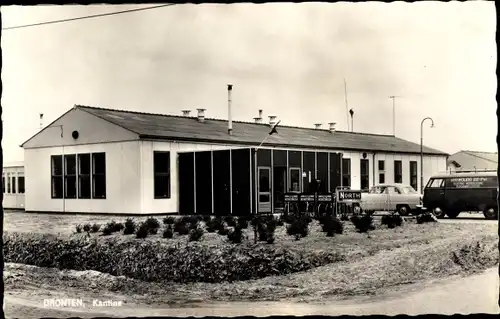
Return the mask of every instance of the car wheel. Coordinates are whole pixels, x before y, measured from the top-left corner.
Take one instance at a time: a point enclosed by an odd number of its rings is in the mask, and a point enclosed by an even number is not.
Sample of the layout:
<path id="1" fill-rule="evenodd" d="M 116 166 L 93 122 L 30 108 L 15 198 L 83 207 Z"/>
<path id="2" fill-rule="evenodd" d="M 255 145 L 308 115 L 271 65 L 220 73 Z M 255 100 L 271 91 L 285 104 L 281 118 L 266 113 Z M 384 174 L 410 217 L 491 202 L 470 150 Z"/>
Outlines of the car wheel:
<path id="1" fill-rule="evenodd" d="M 498 212 L 497 208 L 493 207 L 488 207 L 483 211 L 483 215 L 484 215 L 486 219 L 490 220 L 494 220 L 498 218 Z"/>
<path id="2" fill-rule="evenodd" d="M 410 212 L 410 208 L 406 205 L 402 205 L 397 207 L 397 213 L 401 216 L 408 216 Z"/>
<path id="3" fill-rule="evenodd" d="M 431 211 L 433 215 L 437 218 L 443 218 L 447 215 L 446 214 L 441 208 L 437 207 L 436 207 L 431 210 Z"/>
<path id="4" fill-rule="evenodd" d="M 451 219 L 453 219 L 457 218 L 460 213 L 461 212 L 452 211 L 450 213 L 449 211 L 446 215 Z"/>

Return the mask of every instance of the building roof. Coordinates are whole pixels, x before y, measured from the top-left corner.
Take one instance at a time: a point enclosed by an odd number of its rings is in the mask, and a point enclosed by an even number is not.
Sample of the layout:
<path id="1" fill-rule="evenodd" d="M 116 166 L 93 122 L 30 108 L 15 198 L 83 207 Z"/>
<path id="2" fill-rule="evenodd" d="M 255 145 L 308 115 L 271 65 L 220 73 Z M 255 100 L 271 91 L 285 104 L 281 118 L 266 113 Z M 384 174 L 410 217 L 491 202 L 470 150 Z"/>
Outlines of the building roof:
<path id="1" fill-rule="evenodd" d="M 458 152 L 451 155 L 448 159 L 448 164 L 453 164 L 457 169 L 462 170 L 487 169 L 488 170 L 492 169 L 496 171 L 498 164 L 498 152 L 484 152 L 463 150 Z"/>
<path id="2" fill-rule="evenodd" d="M 198 121 L 197 116 L 182 116 L 137 112 L 77 105 L 74 107 L 82 110 L 138 134 L 141 139 L 157 139 L 202 142 L 254 145 L 261 143 L 264 138 L 268 137 L 263 145 L 287 147 L 369 151 L 375 151 L 399 153 L 411 153 L 420 154 L 420 145 L 391 135 L 382 135 L 352 132 L 336 131 L 332 133 L 328 130 L 280 125 L 277 128 L 278 134 L 268 135 L 270 129 L 269 124 L 237 121 L 233 121 L 233 130 L 232 135 L 228 134 L 228 120 L 206 118 L 203 122 Z M 439 155 L 448 156 L 444 152 L 424 146 L 423 153 L 429 155 Z"/>

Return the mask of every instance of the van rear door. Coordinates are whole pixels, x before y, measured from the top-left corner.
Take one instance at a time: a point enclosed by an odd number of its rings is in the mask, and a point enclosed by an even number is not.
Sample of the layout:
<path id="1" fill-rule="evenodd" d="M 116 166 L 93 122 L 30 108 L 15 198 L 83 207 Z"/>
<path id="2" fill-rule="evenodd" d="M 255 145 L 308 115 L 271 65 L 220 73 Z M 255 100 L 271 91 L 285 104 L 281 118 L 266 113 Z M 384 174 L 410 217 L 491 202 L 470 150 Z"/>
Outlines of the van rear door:
<path id="1" fill-rule="evenodd" d="M 424 190 L 423 204 L 428 210 L 432 210 L 436 208 L 439 208 L 444 211 L 445 207 L 444 208 L 445 197 L 444 178 L 431 178 L 426 186 Z"/>

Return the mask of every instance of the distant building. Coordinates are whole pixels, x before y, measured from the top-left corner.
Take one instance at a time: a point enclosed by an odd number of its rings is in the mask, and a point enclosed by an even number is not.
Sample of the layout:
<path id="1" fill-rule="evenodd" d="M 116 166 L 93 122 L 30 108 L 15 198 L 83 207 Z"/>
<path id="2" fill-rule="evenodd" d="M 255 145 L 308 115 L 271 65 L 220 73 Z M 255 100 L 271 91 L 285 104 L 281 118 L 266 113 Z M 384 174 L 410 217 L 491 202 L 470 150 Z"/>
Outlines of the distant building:
<path id="1" fill-rule="evenodd" d="M 4 198 L 3 201 L 3 208 L 8 209 L 16 209 L 23 210 L 25 202 L 25 187 L 24 166 L 24 162 L 15 162 L 11 163 L 4 163 L 2 175 L 2 189 Z"/>
<path id="2" fill-rule="evenodd" d="M 278 134 L 269 135 L 274 119 L 270 117 L 270 123 L 233 121 L 205 118 L 204 109 L 198 109 L 198 114 L 193 116 L 186 110 L 184 116 L 154 114 L 81 106 L 76 105 L 23 144 L 26 181 L 26 211 L 50 212 L 160 214 L 168 213 L 223 214 L 251 214 L 258 208 L 259 213 L 282 209 L 284 193 L 290 191 L 311 192 L 316 179 L 320 180 L 321 192 L 334 192 L 337 186 L 349 186 L 353 189 L 366 189 L 375 184 L 396 182 L 409 184 L 420 189 L 420 145 L 389 135 L 383 135 L 336 131 L 332 123 L 327 129 L 296 127 L 281 125 L 277 127 Z M 446 170 L 446 159 L 449 154 L 424 146 L 424 184 L 432 174 Z M 268 136 L 257 153 L 257 164 L 253 160 L 252 151 Z"/>
<path id="3" fill-rule="evenodd" d="M 447 163 L 447 168 L 448 172 L 469 172 L 491 170 L 497 170 L 498 164 L 498 153 L 488 152 L 483 152 L 462 150 L 449 156 Z"/>

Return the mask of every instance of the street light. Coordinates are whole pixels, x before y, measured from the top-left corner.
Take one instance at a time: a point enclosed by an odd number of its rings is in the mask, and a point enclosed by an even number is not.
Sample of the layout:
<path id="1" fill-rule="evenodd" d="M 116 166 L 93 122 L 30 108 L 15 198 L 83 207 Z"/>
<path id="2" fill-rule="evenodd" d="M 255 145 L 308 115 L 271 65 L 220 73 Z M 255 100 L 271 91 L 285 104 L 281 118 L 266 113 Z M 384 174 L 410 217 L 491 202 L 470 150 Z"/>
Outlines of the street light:
<path id="1" fill-rule="evenodd" d="M 430 120 L 431 122 L 431 126 L 429 127 L 433 128 L 434 126 L 434 122 L 432 118 L 430 117 L 425 117 L 421 122 L 421 127 L 420 134 L 421 132 L 420 145 L 420 158 L 421 162 L 420 169 L 420 177 L 421 181 L 420 186 L 420 192 L 423 193 L 423 125 L 426 120 Z"/>

